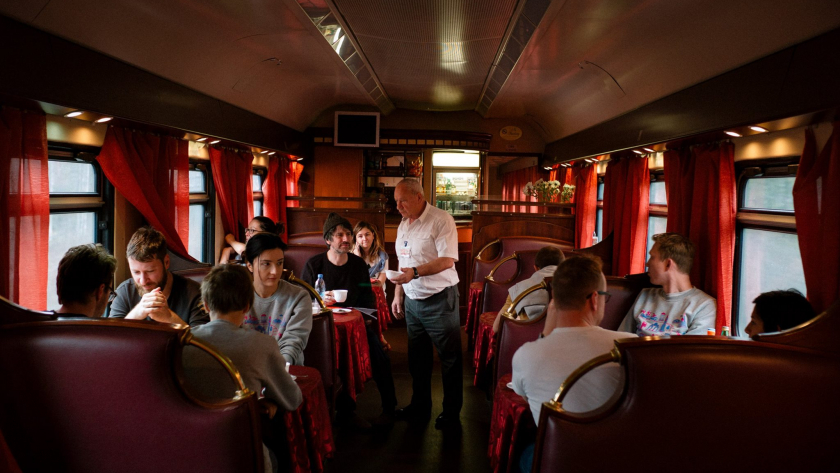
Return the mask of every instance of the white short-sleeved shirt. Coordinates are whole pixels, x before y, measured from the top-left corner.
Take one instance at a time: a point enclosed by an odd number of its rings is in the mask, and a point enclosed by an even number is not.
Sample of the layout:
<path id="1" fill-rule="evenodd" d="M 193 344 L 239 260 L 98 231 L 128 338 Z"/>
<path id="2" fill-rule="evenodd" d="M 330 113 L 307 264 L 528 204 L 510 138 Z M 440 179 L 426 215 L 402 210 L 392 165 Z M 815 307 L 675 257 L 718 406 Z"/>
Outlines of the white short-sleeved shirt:
<path id="1" fill-rule="evenodd" d="M 403 218 L 398 228 L 397 237 L 395 245 L 400 268 L 407 268 L 416 267 L 430 262 L 439 257 L 448 257 L 458 261 L 458 239 L 456 226 L 453 217 L 447 212 L 426 203 L 425 208 L 420 217 L 410 224 L 408 218 Z M 405 295 L 414 300 L 425 299 L 459 282 L 457 272 L 454 266 L 434 275 L 426 275 L 402 285 Z"/>

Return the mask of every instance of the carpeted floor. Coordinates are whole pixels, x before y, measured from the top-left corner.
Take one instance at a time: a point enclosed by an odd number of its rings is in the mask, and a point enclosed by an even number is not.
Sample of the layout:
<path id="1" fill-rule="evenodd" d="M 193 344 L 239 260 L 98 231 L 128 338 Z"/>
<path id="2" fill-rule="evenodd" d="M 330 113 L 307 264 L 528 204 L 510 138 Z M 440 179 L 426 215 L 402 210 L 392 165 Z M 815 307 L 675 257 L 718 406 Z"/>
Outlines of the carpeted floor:
<path id="1" fill-rule="evenodd" d="M 487 453 L 492 405 L 486 398 L 485 392 L 473 386 L 472 354 L 466 352 L 466 337 L 462 330 L 462 347 L 464 351 L 464 406 L 461 413 L 462 428 L 460 432 L 444 432 L 434 429 L 434 420 L 441 411 L 442 387 L 439 363 L 435 355 L 435 370 L 433 376 L 433 399 L 432 420 L 427 424 L 417 425 L 399 421 L 391 428 L 375 430 L 371 433 L 359 433 L 345 427 L 333 426 L 336 445 L 336 455 L 326 466 L 326 473 L 351 472 L 377 472 L 400 473 L 452 471 L 486 473 L 490 469 Z M 411 378 L 408 370 L 406 332 L 405 327 L 395 326 L 384 333 L 392 347 L 391 358 L 397 396 L 400 407 L 409 403 L 411 394 Z M 367 382 L 364 392 L 358 397 L 357 412 L 362 418 L 371 419 L 380 414 L 380 398 L 373 380 Z"/>

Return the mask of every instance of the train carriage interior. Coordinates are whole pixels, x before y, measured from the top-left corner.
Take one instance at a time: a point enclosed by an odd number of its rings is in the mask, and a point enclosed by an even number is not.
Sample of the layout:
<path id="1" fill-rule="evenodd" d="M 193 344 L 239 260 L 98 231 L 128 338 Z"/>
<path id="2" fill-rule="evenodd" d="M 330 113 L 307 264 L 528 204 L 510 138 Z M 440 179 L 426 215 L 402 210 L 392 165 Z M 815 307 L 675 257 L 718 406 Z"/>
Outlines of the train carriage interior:
<path id="1" fill-rule="evenodd" d="M 833 0 L 765 0 L 676 2 L 663 0 L 6 0 L 0 2 L 0 196 L 4 222 L 0 245 L 0 378 L 7 380 L 0 419 L 0 471 L 106 471 L 122 463 L 107 439 L 141 438 L 124 458 L 126 471 L 202 468 L 213 471 L 263 471 L 269 454 L 262 452 L 257 394 L 240 385 L 234 398 L 218 403 L 199 401 L 185 386 L 180 354 L 192 341 L 189 327 L 116 319 L 60 320 L 57 291 L 58 263 L 70 247 L 98 242 L 118 260 L 111 290 L 133 277 L 125 249 L 137 228 L 150 225 L 168 237 L 170 272 L 200 283 L 236 241 L 247 241 L 251 218 L 263 216 L 281 224 L 287 281 L 314 293 L 303 277 L 307 260 L 328 250 L 321 229 L 329 213 L 374 224 L 392 270 L 400 269 L 398 183 L 407 178 L 420 182 L 428 205 L 451 215 L 457 231 L 457 313 L 461 327 L 464 402 L 458 430 L 437 429 L 431 424 L 400 423 L 359 433 L 334 419 L 336 400 L 349 393 L 361 418 L 379 415 L 379 390 L 370 373 L 364 321 L 354 336 L 348 315 L 313 307 L 318 339 L 306 350 L 314 371 L 292 371 L 304 392 L 304 407 L 285 413 L 287 442 L 278 471 L 517 471 L 519 456 L 535 441 L 533 471 L 607 470 L 650 459 L 650 471 L 741 470 L 835 471 L 840 388 L 840 91 L 840 2 Z M 657 287 L 645 273 L 655 234 L 681 232 L 697 246 L 691 282 L 716 299 L 716 319 L 708 335 L 616 341 L 614 349 L 568 377 L 566 388 L 603 363 L 622 367 L 622 387 L 604 408 L 580 415 L 562 410 L 563 387 L 535 419 L 507 385 L 513 352 L 535 338 L 546 320 L 517 321 L 511 311 L 500 319 L 505 342 L 491 328 L 510 288 L 533 274 L 537 249 L 553 245 L 569 256 L 592 253 L 602 259 L 609 301 L 600 327 L 616 331 L 641 290 Z M 407 323 L 390 312 L 397 288 L 389 278 L 377 292 L 376 334 L 388 351 L 400 408 L 413 396 Z M 819 316 L 797 327 L 751 337 L 747 333 L 758 294 L 791 288 L 805 294 Z M 634 437 L 697 437 L 706 460 L 676 449 L 661 458 L 633 451 Z M 213 439 L 183 458 L 169 447 L 148 451 L 192 430 L 207 440 L 226 433 L 248 444 L 233 454 Z M 119 403 L 101 401 L 109 388 L 136 400 L 138 412 L 121 417 Z M 697 374 L 668 377 L 656 354 Z M 780 438 L 820 451 L 811 456 L 769 444 Z M 432 389 L 437 410 L 444 395 L 436 353 Z M 792 410 L 763 417 L 749 410 L 786 404 Z M 235 366 L 223 355 L 212 354 L 236 383 Z M 154 360 L 138 371 L 134 349 Z M 143 385 L 142 390 L 127 389 L 110 377 Z M 165 410 L 143 400 L 159 396 Z M 682 395 L 696 407 L 672 400 Z"/>

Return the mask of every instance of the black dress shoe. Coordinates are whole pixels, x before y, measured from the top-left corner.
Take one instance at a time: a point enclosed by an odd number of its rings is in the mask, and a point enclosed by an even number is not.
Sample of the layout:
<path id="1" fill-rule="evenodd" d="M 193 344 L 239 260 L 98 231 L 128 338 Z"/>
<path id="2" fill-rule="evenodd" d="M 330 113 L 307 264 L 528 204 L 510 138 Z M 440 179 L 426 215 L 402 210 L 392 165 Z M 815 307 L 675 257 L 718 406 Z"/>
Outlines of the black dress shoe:
<path id="1" fill-rule="evenodd" d="M 425 409 L 416 407 L 411 404 L 407 406 L 396 410 L 394 415 L 397 420 L 404 420 L 416 422 L 428 421 L 431 416 L 431 410 L 429 407 Z"/>
<path id="2" fill-rule="evenodd" d="M 442 413 L 436 418 L 435 423 L 435 428 L 439 430 L 443 430 L 456 428 L 460 428 L 461 424 L 460 417 L 457 415 L 454 416 L 446 413 Z"/>

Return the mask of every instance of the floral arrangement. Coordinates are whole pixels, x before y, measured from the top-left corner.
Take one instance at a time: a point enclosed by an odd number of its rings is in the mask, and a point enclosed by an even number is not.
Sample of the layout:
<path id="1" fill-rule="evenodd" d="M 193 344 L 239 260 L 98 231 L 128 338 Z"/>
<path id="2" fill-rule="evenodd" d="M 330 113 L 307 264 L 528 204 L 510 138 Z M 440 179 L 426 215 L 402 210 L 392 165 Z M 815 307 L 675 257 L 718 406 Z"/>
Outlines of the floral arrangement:
<path id="1" fill-rule="evenodd" d="M 567 184 L 561 186 L 558 180 L 546 181 L 540 179 L 534 183 L 528 182 L 524 187 L 522 191 L 524 196 L 532 197 L 536 197 L 538 201 L 545 202 L 551 202 L 559 194 L 561 203 L 569 202 L 574 194 L 575 186 Z"/>

